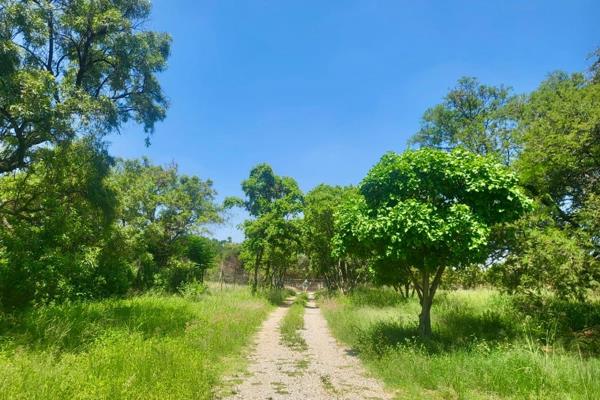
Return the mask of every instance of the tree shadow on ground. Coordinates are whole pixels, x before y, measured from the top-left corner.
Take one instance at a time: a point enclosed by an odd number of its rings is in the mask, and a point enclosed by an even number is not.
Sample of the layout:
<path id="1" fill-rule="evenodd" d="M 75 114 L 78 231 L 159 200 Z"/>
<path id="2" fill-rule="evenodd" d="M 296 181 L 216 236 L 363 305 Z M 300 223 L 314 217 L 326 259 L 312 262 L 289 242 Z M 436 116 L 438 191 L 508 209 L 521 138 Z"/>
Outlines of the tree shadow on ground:
<path id="1" fill-rule="evenodd" d="M 492 345 L 511 341 L 517 336 L 518 332 L 500 313 L 487 312 L 480 314 L 454 313 L 446 314 L 433 324 L 433 335 L 429 338 L 420 338 L 416 324 L 390 320 L 376 322 L 358 334 L 357 351 L 379 354 L 385 353 L 388 349 L 406 346 L 419 349 L 431 354 L 459 351 L 469 351 L 479 348 L 483 344 Z"/>

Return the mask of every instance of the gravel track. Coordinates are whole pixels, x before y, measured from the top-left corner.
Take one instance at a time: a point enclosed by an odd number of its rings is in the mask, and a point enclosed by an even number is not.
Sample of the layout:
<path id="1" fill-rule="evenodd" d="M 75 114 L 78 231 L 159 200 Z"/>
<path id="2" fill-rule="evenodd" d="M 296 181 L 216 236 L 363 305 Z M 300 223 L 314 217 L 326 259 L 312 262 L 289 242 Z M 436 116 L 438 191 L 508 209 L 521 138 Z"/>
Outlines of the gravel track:
<path id="1" fill-rule="evenodd" d="M 301 333 L 307 344 L 306 350 L 288 348 L 280 339 L 279 325 L 287 310 L 287 306 L 283 306 L 274 311 L 265 322 L 257 336 L 255 348 L 249 357 L 249 368 L 242 381 L 235 384 L 235 380 L 230 377 L 229 382 L 234 383 L 230 400 L 261 400 L 274 399 L 309 400 L 336 399 L 345 400 L 372 399 L 393 399 L 392 395 L 386 392 L 378 381 L 368 376 L 357 358 L 351 355 L 350 350 L 339 345 L 329 332 L 326 321 L 315 303 L 313 295 L 309 293 L 309 300 L 305 309 L 304 328 Z"/>

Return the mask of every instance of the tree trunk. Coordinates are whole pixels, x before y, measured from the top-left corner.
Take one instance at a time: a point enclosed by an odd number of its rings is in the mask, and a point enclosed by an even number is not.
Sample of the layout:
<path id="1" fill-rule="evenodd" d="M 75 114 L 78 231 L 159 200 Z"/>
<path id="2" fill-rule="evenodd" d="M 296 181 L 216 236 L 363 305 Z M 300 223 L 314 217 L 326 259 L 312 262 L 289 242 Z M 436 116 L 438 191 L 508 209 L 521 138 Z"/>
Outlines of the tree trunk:
<path id="1" fill-rule="evenodd" d="M 254 276 L 252 288 L 252 295 L 256 294 L 258 285 L 258 272 L 260 264 L 262 258 L 262 254 L 263 250 L 261 248 L 257 253 L 257 254 L 254 267 Z"/>
<path id="2" fill-rule="evenodd" d="M 430 337 L 432 333 L 430 312 L 432 303 L 432 296 L 423 296 L 423 299 L 421 303 L 422 308 L 419 317 L 419 333 L 422 338 L 426 338 Z"/>
<path id="3" fill-rule="evenodd" d="M 432 333 L 431 320 L 431 309 L 435 293 L 440 284 L 442 275 L 446 267 L 442 266 L 436 270 L 433 280 L 430 283 L 430 272 L 425 269 L 421 270 L 420 282 L 413 280 L 413 284 L 417 290 L 419 296 L 421 307 L 421 312 L 419 316 L 419 325 L 418 329 L 419 333 L 422 338 L 430 338 Z"/>

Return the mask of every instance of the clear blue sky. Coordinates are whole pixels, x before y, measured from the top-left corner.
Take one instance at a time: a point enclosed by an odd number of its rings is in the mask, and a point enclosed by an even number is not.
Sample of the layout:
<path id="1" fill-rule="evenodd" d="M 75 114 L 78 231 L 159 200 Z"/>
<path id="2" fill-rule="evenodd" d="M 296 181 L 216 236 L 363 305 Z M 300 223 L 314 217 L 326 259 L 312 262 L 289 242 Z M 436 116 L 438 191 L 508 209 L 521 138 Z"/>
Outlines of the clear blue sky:
<path id="1" fill-rule="evenodd" d="M 130 125 L 118 136 L 109 137 L 114 155 L 133 158 L 146 155 L 157 164 L 177 162 L 182 172 L 212 179 L 220 196 L 241 195 L 240 182 L 246 178 L 251 167 L 260 162 L 269 162 L 278 174 L 294 177 L 305 192 L 320 183 L 355 185 L 386 150 L 404 151 L 408 137 L 417 130 L 423 110 L 437 103 L 460 76 L 477 76 L 483 83 L 511 85 L 517 93 L 531 91 L 553 70 L 580 71 L 589 66 L 588 54 L 600 44 L 600 1 L 374 1 L 323 1 L 155 0 L 150 28 L 171 33 L 174 41 L 168 70 L 159 77 L 171 103 L 166 120 L 158 125 L 149 148 L 144 147 L 142 128 Z M 235 212 L 224 226 L 212 228 L 215 237 L 242 240 L 243 236 L 235 227 L 245 216 Z"/>

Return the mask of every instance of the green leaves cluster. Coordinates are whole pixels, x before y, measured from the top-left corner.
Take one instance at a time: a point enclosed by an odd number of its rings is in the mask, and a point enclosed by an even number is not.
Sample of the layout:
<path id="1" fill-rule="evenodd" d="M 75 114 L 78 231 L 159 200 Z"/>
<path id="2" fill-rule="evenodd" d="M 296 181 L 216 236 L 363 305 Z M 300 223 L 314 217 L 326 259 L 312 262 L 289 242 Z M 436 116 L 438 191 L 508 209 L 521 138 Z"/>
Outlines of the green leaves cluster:
<path id="1" fill-rule="evenodd" d="M 243 244 L 242 256 L 245 261 L 246 268 L 253 270 L 253 292 L 257 292 L 259 272 L 264 266 L 264 282 L 270 286 L 282 286 L 286 270 L 291 266 L 298 255 L 301 236 L 301 229 L 298 217 L 302 210 L 303 196 L 295 180 L 291 178 L 278 176 L 268 164 L 259 164 L 250 171 L 249 178 L 242 182 L 242 188 L 246 196 L 245 199 L 229 198 L 225 200 L 225 205 L 229 207 L 238 206 L 244 207 L 252 218 L 245 221 L 242 225 L 246 238 Z"/>
<path id="2" fill-rule="evenodd" d="M 388 153 L 371 169 L 359 186 L 360 195 L 347 201 L 336 216 L 336 235 L 334 239 L 336 254 L 358 253 L 364 256 L 369 255 L 375 260 L 374 267 L 386 270 L 378 273 L 378 277 L 403 276 L 410 280 L 418 293 L 421 302 L 420 331 L 426 337 L 431 333 L 430 310 L 432 301 L 446 267 L 460 268 L 472 263 L 483 262 L 487 256 L 487 244 L 491 225 L 515 220 L 531 208 L 531 204 L 518 187 L 516 175 L 491 158 L 486 158 L 462 149 L 456 149 L 451 152 L 425 148 L 417 151 L 409 151 L 402 154 Z M 394 269 L 398 272 L 392 275 L 388 269 Z M 393 285 L 398 280 L 390 279 Z"/>
<path id="3" fill-rule="evenodd" d="M 92 133 L 102 135 L 118 129 L 130 119 L 142 124 L 149 134 L 156 123 L 165 117 L 167 102 L 155 75 L 165 69 L 170 49 L 170 37 L 166 34 L 143 30 L 143 26 L 150 13 L 150 2 L 146 0 L 84 0 L 62 1 L 49 0 L 33 1 L 3 0 L 0 4 L 0 136 L 0 174 L 27 167 L 41 145 L 55 144 L 71 140 L 75 135 Z"/>
<path id="4" fill-rule="evenodd" d="M 489 264 L 495 264 L 493 280 L 510 291 L 542 292 L 548 290 L 563 297 L 583 299 L 588 289 L 597 287 L 600 275 L 600 245 L 598 224 L 600 187 L 600 85 L 598 79 L 598 61 L 591 66 L 592 75 L 588 77 L 581 73 L 568 74 L 563 72 L 552 73 L 538 88 L 529 94 L 515 97 L 503 88 L 483 85 L 470 78 L 462 78 L 440 105 L 425 112 L 422 128 L 412 139 L 412 143 L 427 147 L 447 149 L 459 146 L 483 155 L 492 154 L 511 166 L 517 175 L 526 192 L 537 204 L 536 213 L 514 224 L 497 224 L 492 227 L 492 236 L 488 246 Z"/>
<path id="5" fill-rule="evenodd" d="M 157 285 L 173 290 L 189 280 L 201 280 L 205 269 L 211 266 L 216 255 L 212 242 L 199 236 L 207 224 L 221 221 L 220 208 L 214 201 L 215 193 L 211 182 L 179 174 L 175 166 L 165 167 L 154 166 L 146 160 L 119 161 L 115 164 L 101 142 L 85 139 L 41 151 L 27 171 L 14 173 L 0 177 L 0 306 L 4 308 L 21 307 L 28 304 L 75 299 L 96 298 L 123 294 L 132 289 L 146 289 Z"/>
<path id="6" fill-rule="evenodd" d="M 356 189 L 352 187 L 331 186 L 323 184 L 317 186 L 305 195 L 303 214 L 303 250 L 308 257 L 312 274 L 325 280 L 328 289 L 333 290 L 339 289 L 343 292 L 347 292 L 353 289 L 357 284 L 365 282 L 370 274 L 366 260 L 349 254 L 336 253 L 334 240 L 336 232 L 335 222 L 336 212 L 342 204 L 358 196 Z"/>
<path id="7" fill-rule="evenodd" d="M 480 261 L 486 256 L 485 249 L 490 225 L 515 219 L 529 208 L 528 202 L 516 185 L 516 177 L 498 164 L 469 152 L 458 149 L 450 153 L 429 149 L 423 149 L 402 154 L 388 153 L 370 171 L 359 187 L 361 196 L 350 200 L 340 212 L 337 222 L 338 235 L 336 239 L 339 251 L 346 252 L 366 246 L 380 256 L 394 258 L 406 264 L 420 268 L 434 268 L 440 265 L 454 266 Z"/>
<path id="8" fill-rule="evenodd" d="M 505 164 L 509 164 L 519 152 L 520 146 L 520 140 L 516 130 L 518 113 L 520 106 L 520 99 L 512 94 L 511 88 L 503 86 L 493 86 L 482 84 L 474 77 L 464 77 L 459 79 L 456 86 L 444 97 L 443 102 L 425 111 L 421 124 L 421 128 L 411 139 L 410 143 L 421 146 L 449 150 L 459 146 L 467 149 L 478 154 L 495 156 Z"/>
<path id="9" fill-rule="evenodd" d="M 216 205 L 215 198 L 216 193 L 210 180 L 204 181 L 197 177 L 179 174 L 176 165 L 165 167 L 151 165 L 147 159 L 140 160 L 119 160 L 111 177 L 111 183 L 116 192 L 120 194 L 118 208 L 118 226 L 128 237 L 138 260 L 136 269 L 136 285 L 141 289 L 149 288 L 155 284 L 157 274 L 167 273 L 167 282 L 170 268 L 188 269 L 192 275 L 200 280 L 207 261 L 200 260 L 202 253 L 210 254 L 210 250 L 203 248 L 202 239 L 196 236 L 203 234 L 206 224 L 222 222 L 220 207 Z M 195 265 L 175 265 L 180 258 L 185 258 Z M 178 284 L 170 284 L 170 289 L 176 289 Z M 192 273 L 195 268 L 197 273 Z"/>

